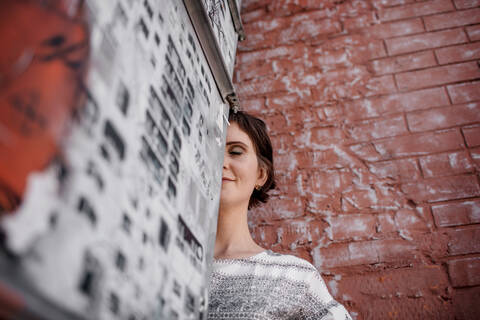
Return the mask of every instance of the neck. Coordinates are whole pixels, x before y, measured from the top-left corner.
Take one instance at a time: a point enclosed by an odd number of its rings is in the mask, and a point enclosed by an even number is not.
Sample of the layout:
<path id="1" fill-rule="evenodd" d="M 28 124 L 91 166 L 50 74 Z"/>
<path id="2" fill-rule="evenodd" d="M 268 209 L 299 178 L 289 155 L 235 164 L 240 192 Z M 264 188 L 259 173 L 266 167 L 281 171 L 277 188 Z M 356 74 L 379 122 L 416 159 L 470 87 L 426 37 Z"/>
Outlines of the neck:
<path id="1" fill-rule="evenodd" d="M 218 219 L 216 239 L 214 251 L 214 256 L 234 256 L 240 254 L 257 250 L 260 248 L 254 241 L 251 236 L 248 226 L 247 216 L 248 208 L 248 202 L 237 206 L 220 205 Z"/>

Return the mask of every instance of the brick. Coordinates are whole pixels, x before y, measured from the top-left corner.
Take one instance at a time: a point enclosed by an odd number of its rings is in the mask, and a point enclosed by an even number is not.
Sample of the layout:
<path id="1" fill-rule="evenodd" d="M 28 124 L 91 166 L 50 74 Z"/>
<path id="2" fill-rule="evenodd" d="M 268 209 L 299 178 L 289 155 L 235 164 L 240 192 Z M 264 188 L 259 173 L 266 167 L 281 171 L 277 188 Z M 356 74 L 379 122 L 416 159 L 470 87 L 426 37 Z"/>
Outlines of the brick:
<path id="1" fill-rule="evenodd" d="M 450 11 L 454 9 L 451 0 L 439 0 L 437 1 L 429 1 L 405 5 L 392 8 L 385 9 L 380 11 L 379 16 L 382 21 L 387 21 L 403 19 L 413 17 L 428 15 L 443 12 Z"/>
<path id="2" fill-rule="evenodd" d="M 302 105 L 303 100 L 302 100 L 300 96 L 296 94 L 289 94 L 285 95 L 268 95 L 266 99 L 266 107 L 272 109 L 279 109 L 283 107 L 286 108 L 294 108 Z"/>
<path id="3" fill-rule="evenodd" d="M 480 252 L 480 229 L 478 226 L 475 228 L 470 228 L 450 230 L 448 232 L 449 239 L 448 246 L 448 251 L 450 255 L 460 255 L 471 254 Z"/>
<path id="4" fill-rule="evenodd" d="M 417 111 L 407 114 L 407 120 L 410 130 L 414 132 L 439 129 L 468 124 L 475 123 L 480 121 L 480 102 L 473 102 L 467 104 L 443 107 L 426 110 Z"/>
<path id="5" fill-rule="evenodd" d="M 396 91 L 395 83 L 392 75 L 383 75 L 385 76 L 374 77 L 370 78 L 365 86 L 367 89 L 365 96 L 369 96 L 382 95 L 392 93 Z"/>
<path id="6" fill-rule="evenodd" d="M 340 285 L 340 289 L 352 295 L 354 302 L 357 295 L 360 300 L 362 296 L 368 296 L 369 299 L 375 297 L 379 298 L 394 295 L 398 297 L 412 297 L 420 293 L 423 296 L 427 296 L 433 292 L 444 292 L 449 286 L 448 276 L 441 266 L 435 265 L 429 265 L 425 266 L 417 266 L 393 269 L 388 269 L 381 272 L 368 272 L 360 274 L 348 275 L 341 278 Z M 409 319 L 407 317 L 397 319 Z M 387 317 L 382 319 L 388 319 Z"/>
<path id="7" fill-rule="evenodd" d="M 305 20 L 312 21 L 320 20 L 329 17 L 329 13 L 328 10 L 315 10 L 311 11 L 307 11 L 302 13 L 298 13 L 294 15 L 291 16 L 291 18 L 290 22 L 295 23 L 305 21 Z"/>
<path id="8" fill-rule="evenodd" d="M 469 150 L 471 156 L 473 160 L 479 168 L 480 166 L 480 148 L 477 148 Z"/>
<path id="9" fill-rule="evenodd" d="M 275 44 L 275 37 L 274 33 L 265 33 L 267 34 L 259 33 L 254 33 L 256 34 L 251 34 L 246 37 L 246 39 L 238 43 L 237 48 L 239 52 L 245 52 L 257 50 L 262 49 L 272 48 Z"/>
<path id="10" fill-rule="evenodd" d="M 354 306 L 355 314 L 361 315 L 365 319 L 430 319 L 443 320 L 452 319 L 452 307 L 450 303 L 445 303 L 442 298 L 451 289 L 449 283 L 447 274 L 441 266 L 429 265 L 425 266 L 411 266 L 372 272 L 362 272 L 351 275 L 343 275 L 336 286 L 339 292 L 343 293 Z M 351 315 L 353 313 L 352 307 L 348 307 Z"/>
<path id="11" fill-rule="evenodd" d="M 289 21 L 290 19 L 281 17 L 283 18 L 265 19 L 258 21 L 247 24 L 244 25 L 244 30 L 247 35 L 256 34 L 261 32 L 263 33 L 267 33 L 274 30 L 281 28 L 283 28 L 289 25 Z"/>
<path id="12" fill-rule="evenodd" d="M 452 283 L 452 287 L 460 287 L 480 285 L 480 257 L 472 257 L 470 258 L 464 258 L 448 261 L 448 270 Z"/>
<path id="13" fill-rule="evenodd" d="M 359 239 L 362 238 L 371 238 L 375 233 L 375 228 L 376 220 L 374 215 L 362 214 L 349 214 L 347 215 L 342 215 L 331 217 L 329 222 L 330 226 L 327 231 L 331 240 Z"/>
<path id="14" fill-rule="evenodd" d="M 442 204 L 438 205 L 432 206 L 432 213 L 434 218 L 435 224 L 439 227 L 446 227 L 464 225 L 476 223 L 480 223 L 480 200 L 471 200 L 453 203 Z"/>
<path id="15" fill-rule="evenodd" d="M 390 159 L 398 157 L 413 156 L 424 155 L 437 152 L 441 152 L 453 150 L 457 150 L 463 147 L 463 139 L 457 130 L 442 130 L 444 131 L 431 132 L 391 138 L 374 142 L 373 144 L 378 154 L 380 159 Z"/>
<path id="16" fill-rule="evenodd" d="M 395 37 L 402 36 L 424 32 L 424 28 L 422 20 L 419 18 L 414 19 L 398 21 L 390 23 L 385 23 L 377 24 L 362 31 L 369 36 L 372 36 L 376 38 L 383 39 Z"/>
<path id="17" fill-rule="evenodd" d="M 480 57 L 480 43 L 471 43 L 469 44 L 461 45 L 457 46 L 438 49 L 435 52 L 436 55 L 440 64 L 444 64 L 479 59 Z"/>
<path id="18" fill-rule="evenodd" d="M 455 7 L 458 9 L 465 9 L 469 8 L 478 7 L 480 6 L 480 0 L 454 0 Z"/>
<path id="19" fill-rule="evenodd" d="M 391 179 L 395 181 L 405 181 L 416 180 L 421 177 L 420 172 L 418 168 L 417 163 L 414 159 L 398 159 L 400 160 L 385 161 L 372 163 L 368 163 L 369 170 L 375 175 L 381 179 Z"/>
<path id="20" fill-rule="evenodd" d="M 331 245 L 325 248 L 315 248 L 313 252 L 313 262 L 315 266 L 325 268 L 332 268 L 345 266 L 364 265 L 374 264 L 382 262 L 404 262 L 411 261 L 416 259 L 415 246 L 409 242 L 401 240 L 376 240 L 370 241 L 353 242 L 346 244 Z"/>
<path id="21" fill-rule="evenodd" d="M 374 72 L 378 75 L 408 71 L 412 70 L 425 68 L 437 65 L 434 55 L 432 51 L 427 51 L 425 52 L 421 52 L 405 55 L 389 58 L 378 60 L 371 61 L 370 65 Z"/>
<path id="22" fill-rule="evenodd" d="M 416 202 L 433 202 L 457 199 L 479 196 L 480 194 L 480 187 L 475 176 L 455 176 L 451 177 L 444 177 L 402 184 L 401 189 L 405 194 Z"/>
<path id="23" fill-rule="evenodd" d="M 422 294 L 417 291 L 417 294 L 407 297 L 397 297 L 395 293 L 375 299 L 370 297 L 358 303 L 359 307 L 358 313 L 365 317 L 361 319 L 424 319 L 447 320 L 452 320 L 453 308 L 450 303 L 443 302 L 445 295 L 441 294 L 434 296 L 430 293 Z"/>
<path id="24" fill-rule="evenodd" d="M 469 288 L 457 288 L 454 293 L 453 298 L 453 303 L 455 310 L 455 319 L 462 319 L 475 320 L 476 315 L 480 314 L 480 304 L 477 302 L 480 301 L 480 287 L 471 287 Z"/>
<path id="25" fill-rule="evenodd" d="M 248 97 L 252 97 L 268 93 L 284 92 L 288 92 L 287 84 L 280 79 L 264 78 L 260 79 L 254 79 L 240 83 L 237 88 L 237 92 L 242 99 L 246 99 Z"/>
<path id="26" fill-rule="evenodd" d="M 275 48 L 258 50 L 251 52 L 238 52 L 237 57 L 238 64 L 251 63 L 255 61 L 263 61 L 274 58 L 285 57 L 292 58 L 302 56 L 306 51 L 306 47 L 299 45 L 295 46 L 276 46 Z"/>
<path id="27" fill-rule="evenodd" d="M 329 19 L 325 19 L 323 20 L 319 20 L 314 22 L 306 20 L 294 24 L 287 28 L 281 30 L 276 38 L 276 43 L 279 44 L 288 43 L 294 41 L 305 40 L 328 34 L 336 33 L 341 31 L 341 26 L 338 21 L 336 21 Z"/>
<path id="28" fill-rule="evenodd" d="M 324 145 L 329 145 L 333 143 L 337 143 L 341 142 L 345 140 L 345 135 L 344 131 L 340 128 L 332 127 L 324 127 L 320 128 L 314 128 L 307 130 L 305 130 L 300 134 L 296 136 L 296 146 L 303 147 L 307 146 L 313 149 L 324 149 Z"/>
<path id="29" fill-rule="evenodd" d="M 264 6 L 268 4 L 270 2 L 267 0 L 243 0 L 241 4 L 241 8 L 242 14 L 248 12 L 255 10 Z"/>
<path id="30" fill-rule="evenodd" d="M 346 49 L 334 50 L 324 50 L 321 48 L 317 49 L 310 55 L 309 60 L 312 64 L 312 66 L 316 66 L 320 68 L 325 68 L 325 66 L 344 66 L 346 67 L 352 64 L 351 63 L 348 57 L 348 53 Z"/>
<path id="31" fill-rule="evenodd" d="M 458 64 L 436 67 L 418 71 L 414 71 L 396 74 L 395 77 L 400 90 L 410 90 L 456 82 L 472 80 L 480 77 L 480 69 L 476 62 L 466 62 Z"/>
<path id="32" fill-rule="evenodd" d="M 273 67 L 271 62 L 267 62 L 259 63 L 257 62 L 252 64 L 247 65 L 247 64 L 242 65 L 235 70 L 235 78 L 237 83 L 254 78 L 257 78 L 273 74 L 274 72 Z"/>
<path id="33" fill-rule="evenodd" d="M 263 8 L 261 8 L 259 9 L 244 13 L 241 14 L 241 19 L 244 25 L 248 24 L 261 18 L 264 18 L 266 14 L 267 14 L 265 9 Z"/>
<path id="34" fill-rule="evenodd" d="M 259 225 L 252 229 L 252 238 L 258 243 L 260 243 L 264 245 L 271 246 L 277 243 L 278 241 L 277 230 L 278 226 L 266 225 Z"/>
<path id="35" fill-rule="evenodd" d="M 372 2 L 378 6 L 389 7 L 397 6 L 415 2 L 415 0 L 373 0 Z"/>
<path id="36" fill-rule="evenodd" d="M 424 19 L 425 25 L 427 30 L 431 31 L 456 27 L 478 23 L 480 23 L 480 8 L 475 8 L 477 9 L 472 9 L 442 14 L 426 17 Z"/>
<path id="37" fill-rule="evenodd" d="M 282 134 L 275 136 L 272 140 L 273 151 L 274 149 L 276 153 L 277 154 L 284 154 L 291 151 L 290 150 L 290 149 L 294 142 L 294 138 L 292 135 L 288 134 Z"/>
<path id="38" fill-rule="evenodd" d="M 473 25 L 475 26 L 470 26 L 466 28 L 466 29 L 468 36 L 471 41 L 475 41 L 480 40 L 480 25 Z"/>
<path id="39" fill-rule="evenodd" d="M 471 164 L 466 151 L 459 151 L 457 152 L 443 153 L 425 156 L 419 158 L 420 167 L 421 167 L 424 177 L 428 178 L 435 177 L 459 174 L 472 172 L 474 169 L 473 165 Z"/>
<path id="40" fill-rule="evenodd" d="M 415 210 L 402 208 L 395 213 L 395 222 L 397 226 L 400 230 L 404 230 L 413 231 L 413 230 L 420 231 L 429 231 L 426 222 L 419 215 Z"/>
<path id="41" fill-rule="evenodd" d="M 371 188 L 359 189 L 355 189 L 347 191 L 342 191 L 341 197 L 342 211 L 347 212 L 358 212 L 359 210 L 373 208 L 377 208 L 383 204 L 379 202 L 376 189 L 372 187 Z"/>
<path id="42" fill-rule="evenodd" d="M 352 61 L 359 62 L 367 61 L 369 59 L 374 59 L 384 57 L 386 56 L 385 48 L 383 44 L 383 40 L 372 39 L 361 34 L 351 34 L 347 35 L 341 36 L 335 38 L 328 41 L 326 45 L 329 49 L 336 49 L 334 50 L 346 49 L 350 51 L 350 52 L 354 51 L 356 54 L 351 56 Z"/>
<path id="43" fill-rule="evenodd" d="M 304 0 L 300 1 L 294 0 L 278 0 L 276 1 L 268 1 L 268 11 L 273 12 L 278 15 L 290 15 L 293 13 L 304 11 L 321 9 L 325 7 L 325 2 L 320 2 L 316 0 Z"/>
<path id="44" fill-rule="evenodd" d="M 265 107 L 265 99 L 261 98 L 257 99 L 247 99 L 243 100 L 240 102 L 242 107 L 243 108 L 248 111 L 253 113 L 257 113 L 261 114 L 264 112 L 268 111 Z"/>
<path id="45" fill-rule="evenodd" d="M 349 248 L 349 244 L 335 244 L 325 248 L 315 248 L 312 253 L 313 259 L 313 264 L 318 268 L 332 268 L 344 266 L 349 266 L 353 264 L 349 256 L 350 255 Z M 357 262 L 356 264 L 361 264 Z"/>
<path id="46" fill-rule="evenodd" d="M 411 52 L 419 51 L 427 49 L 463 43 L 468 41 L 463 29 L 453 29 L 451 30 L 447 30 L 416 35 L 406 36 L 389 39 L 385 40 L 385 41 L 389 55 L 394 55 Z"/>
<path id="47" fill-rule="evenodd" d="M 332 194 L 338 192 L 340 192 L 352 183 L 352 174 L 347 171 L 334 170 L 324 171 L 320 172 L 316 170 L 308 175 L 309 179 L 307 187 L 312 192 L 323 194 Z"/>
<path id="48" fill-rule="evenodd" d="M 375 117 L 382 115 L 401 112 L 425 109 L 432 107 L 436 107 L 449 105 L 449 100 L 445 91 L 441 88 L 430 88 L 404 93 L 394 94 L 387 96 L 375 98 L 354 100 L 354 101 L 344 103 L 346 117 L 350 119 L 357 119 Z"/>
<path id="49" fill-rule="evenodd" d="M 366 28 L 378 22 L 378 20 L 376 17 L 374 12 L 368 12 L 368 13 L 353 17 L 344 19 L 343 23 L 344 29 L 350 31 L 363 28 Z"/>
<path id="50" fill-rule="evenodd" d="M 272 199 L 264 205 L 256 209 L 255 214 L 250 217 L 250 221 L 257 223 L 263 223 L 267 221 L 272 221 L 286 219 L 293 219 L 302 216 L 305 211 L 305 207 L 300 198 L 298 197 L 292 197 L 283 196 L 279 197 L 276 197 Z"/>
<path id="51" fill-rule="evenodd" d="M 270 114 L 264 120 L 267 126 L 268 132 L 273 135 L 277 135 L 277 134 L 285 132 L 285 128 L 288 128 L 286 120 L 284 114 L 279 112 L 274 112 L 276 113 Z"/>
<path id="52" fill-rule="evenodd" d="M 399 135 L 407 133 L 407 130 L 404 119 L 402 115 L 397 115 L 399 116 L 395 116 L 382 119 L 369 120 L 365 120 L 348 126 L 347 132 L 349 133 L 350 137 L 353 141 L 361 141 L 377 139 Z"/>
<path id="53" fill-rule="evenodd" d="M 296 159 L 295 164 L 300 168 L 330 169 L 348 167 L 352 162 L 349 156 L 347 156 L 341 151 L 336 148 L 321 150 L 301 151 L 294 154 Z"/>
<path id="54" fill-rule="evenodd" d="M 451 99 L 454 104 L 463 103 L 473 101 L 480 100 L 480 82 L 473 82 L 457 84 L 446 86 Z"/>
<path id="55" fill-rule="evenodd" d="M 475 126 L 477 127 L 470 127 L 462 128 L 463 133 L 467 143 L 467 146 L 471 147 L 480 146 L 480 126 Z"/>
<path id="56" fill-rule="evenodd" d="M 292 247 L 292 245 L 300 245 L 305 244 L 309 242 L 316 241 L 323 235 L 325 227 L 327 226 L 326 223 L 317 221 L 307 221 L 304 219 L 299 220 L 291 220 L 282 222 L 275 232 L 284 247 Z"/>
<path id="57" fill-rule="evenodd" d="M 377 224 L 376 229 L 377 227 L 377 232 L 380 233 L 385 234 L 393 232 L 397 233 L 397 228 L 395 224 L 394 218 L 389 214 L 381 214 L 377 215 Z"/>

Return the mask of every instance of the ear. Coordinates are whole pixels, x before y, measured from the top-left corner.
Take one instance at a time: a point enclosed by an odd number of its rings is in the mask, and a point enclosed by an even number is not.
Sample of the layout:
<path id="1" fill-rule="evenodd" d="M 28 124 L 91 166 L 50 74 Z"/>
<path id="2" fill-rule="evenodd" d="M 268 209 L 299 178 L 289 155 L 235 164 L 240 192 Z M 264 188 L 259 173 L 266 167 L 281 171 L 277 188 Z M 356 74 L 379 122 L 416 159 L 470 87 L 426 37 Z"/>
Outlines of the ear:
<path id="1" fill-rule="evenodd" d="M 256 184 L 257 185 L 263 186 L 266 182 L 268 178 L 268 174 L 266 166 L 261 163 L 260 163 L 258 167 L 258 175 L 257 179 Z"/>

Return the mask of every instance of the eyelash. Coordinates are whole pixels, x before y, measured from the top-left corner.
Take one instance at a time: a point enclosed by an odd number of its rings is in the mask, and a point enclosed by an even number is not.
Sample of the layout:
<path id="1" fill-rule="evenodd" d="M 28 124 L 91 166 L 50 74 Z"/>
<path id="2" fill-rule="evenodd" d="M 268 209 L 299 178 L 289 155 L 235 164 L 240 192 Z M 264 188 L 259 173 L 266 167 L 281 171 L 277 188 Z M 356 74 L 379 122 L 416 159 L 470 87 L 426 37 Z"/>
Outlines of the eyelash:
<path id="1" fill-rule="evenodd" d="M 232 155 L 240 155 L 243 153 L 240 151 L 230 151 L 229 153 Z"/>

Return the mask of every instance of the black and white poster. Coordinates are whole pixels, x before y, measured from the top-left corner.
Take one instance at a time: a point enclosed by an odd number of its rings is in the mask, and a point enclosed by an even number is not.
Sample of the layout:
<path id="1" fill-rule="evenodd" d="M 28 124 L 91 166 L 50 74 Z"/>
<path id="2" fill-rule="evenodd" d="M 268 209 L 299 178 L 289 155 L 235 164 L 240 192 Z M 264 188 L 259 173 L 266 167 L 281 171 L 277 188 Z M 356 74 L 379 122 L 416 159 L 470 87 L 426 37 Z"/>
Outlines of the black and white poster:
<path id="1" fill-rule="evenodd" d="M 183 2 L 176 0 L 117 0 L 89 1 L 64 1 L 84 9 L 88 31 L 89 54 L 88 67 L 81 85 L 84 99 L 68 120 L 67 133 L 58 141 L 60 153 L 42 169 L 29 173 L 21 203 L 15 211 L 4 215 L 0 223 L 4 235 L 3 246 L 8 253 L 0 256 L 4 278 L 17 279 L 9 284 L 28 291 L 82 319 L 204 319 L 206 314 L 209 266 L 213 253 L 228 109 L 219 92 Z M 205 10 L 209 15 L 227 67 L 232 73 L 237 39 L 226 1 L 204 1 Z"/>

